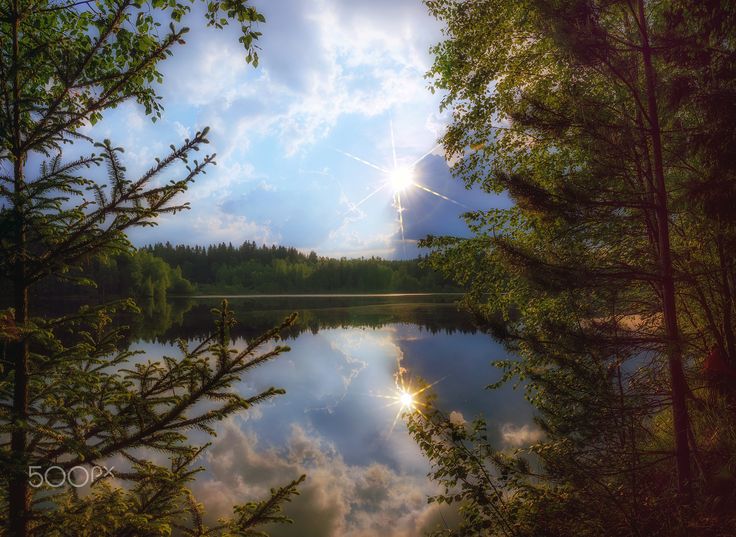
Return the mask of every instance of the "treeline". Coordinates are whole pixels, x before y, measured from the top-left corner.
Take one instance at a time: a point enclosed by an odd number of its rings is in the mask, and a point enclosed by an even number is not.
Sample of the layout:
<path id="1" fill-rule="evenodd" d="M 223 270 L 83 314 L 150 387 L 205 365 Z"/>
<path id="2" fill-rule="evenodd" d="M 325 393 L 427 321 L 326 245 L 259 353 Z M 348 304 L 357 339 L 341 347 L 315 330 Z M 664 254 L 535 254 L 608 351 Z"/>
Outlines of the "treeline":
<path id="1" fill-rule="evenodd" d="M 37 296 L 67 296 L 107 298 L 130 296 L 161 302 L 168 296 L 183 296 L 199 293 L 250 293 L 387 292 L 452 291 L 456 289 L 444 276 L 422 265 L 422 259 L 398 261 L 377 258 L 337 259 L 322 257 L 313 252 L 307 255 L 293 248 L 281 246 L 258 246 L 253 242 L 246 242 L 238 247 L 224 243 L 207 247 L 164 244 L 147 246 L 131 253 L 124 253 L 91 260 L 82 269 L 42 283 L 34 290 Z"/>
<path id="2" fill-rule="evenodd" d="M 472 317 L 456 307 L 455 297 L 409 297 L 399 300 L 379 297 L 313 298 L 301 298 L 297 305 L 288 297 L 263 300 L 257 298 L 232 300 L 230 306 L 238 322 L 230 328 L 231 340 L 243 339 L 250 341 L 279 323 L 295 310 L 299 313 L 295 321 L 281 332 L 280 337 L 285 340 L 294 339 L 306 332 L 316 334 L 323 330 L 362 326 L 377 329 L 395 324 L 413 324 L 420 330 L 433 334 L 476 333 L 477 329 Z M 125 343 L 132 343 L 142 341 L 173 345 L 179 340 L 202 340 L 212 334 L 212 309 L 220 307 L 222 300 L 217 298 L 203 299 L 187 297 L 180 297 L 160 302 L 138 300 L 141 315 L 123 315 Z M 55 303 L 48 307 L 50 313 L 67 313 L 70 309 L 67 303 Z"/>
<path id="3" fill-rule="evenodd" d="M 163 260 L 170 266 L 180 269 L 182 277 L 195 284 L 199 292 L 382 292 L 451 291 L 457 289 L 441 274 L 423 266 L 422 259 L 404 260 L 385 260 L 377 257 L 354 259 L 337 259 L 319 256 L 314 252 L 304 254 L 296 249 L 282 246 L 259 246 L 254 242 L 245 242 L 238 247 L 223 243 L 206 247 L 164 244 L 155 244 L 141 250 Z"/>
<path id="4" fill-rule="evenodd" d="M 144 248 L 131 253 L 125 253 L 99 258 L 94 258 L 81 269 L 67 273 L 63 278 L 59 277 L 41 282 L 34 290 L 34 295 L 40 297 L 58 296 L 95 297 L 104 300 L 110 298 L 129 296 L 151 300 L 158 303 L 163 302 L 168 295 L 189 295 L 196 292 L 196 287 L 182 275 L 181 269 L 170 265 Z"/>

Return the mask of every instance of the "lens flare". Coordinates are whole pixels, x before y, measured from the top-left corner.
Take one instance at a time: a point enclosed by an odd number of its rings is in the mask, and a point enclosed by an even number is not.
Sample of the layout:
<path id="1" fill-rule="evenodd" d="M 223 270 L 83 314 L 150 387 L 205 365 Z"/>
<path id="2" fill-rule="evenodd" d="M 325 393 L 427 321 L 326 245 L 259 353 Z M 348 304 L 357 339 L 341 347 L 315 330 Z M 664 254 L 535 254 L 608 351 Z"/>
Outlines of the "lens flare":
<path id="1" fill-rule="evenodd" d="M 406 167 L 401 167 L 389 172 L 389 182 L 395 193 L 402 192 L 414 185 L 414 173 L 412 168 Z"/>
<path id="2" fill-rule="evenodd" d="M 392 423 L 388 433 L 392 433 L 397 423 L 402 415 L 418 414 L 423 416 L 422 407 L 426 407 L 427 403 L 421 395 L 422 393 L 431 388 L 444 379 L 444 377 L 420 388 L 413 387 L 410 382 L 407 382 L 404 377 L 406 370 L 399 364 L 398 369 L 395 375 L 395 388 L 388 394 L 371 394 L 372 396 L 388 400 L 386 407 L 394 406 L 398 407 Z"/>
<path id="3" fill-rule="evenodd" d="M 440 146 L 436 146 L 407 166 L 401 166 L 397 157 L 393 128 L 393 124 L 391 120 L 390 127 L 391 150 L 393 159 L 392 167 L 386 168 L 347 152 L 337 149 L 335 150 L 346 156 L 381 173 L 384 177 L 369 194 L 357 203 L 349 203 L 350 211 L 357 211 L 362 204 L 379 192 L 387 188 L 392 190 L 393 207 L 397 210 L 398 225 L 401 236 L 402 245 L 405 249 L 404 224 L 404 218 L 403 213 L 405 208 L 402 202 L 402 195 L 408 196 L 411 190 L 417 189 L 467 209 L 465 205 L 422 184 L 418 181 L 415 172 L 415 167 L 422 161 L 434 152 Z"/>
<path id="4" fill-rule="evenodd" d="M 415 404 L 414 398 L 413 394 L 407 391 L 404 391 L 399 394 L 399 402 L 401 406 L 402 410 L 409 411 L 413 409 Z"/>

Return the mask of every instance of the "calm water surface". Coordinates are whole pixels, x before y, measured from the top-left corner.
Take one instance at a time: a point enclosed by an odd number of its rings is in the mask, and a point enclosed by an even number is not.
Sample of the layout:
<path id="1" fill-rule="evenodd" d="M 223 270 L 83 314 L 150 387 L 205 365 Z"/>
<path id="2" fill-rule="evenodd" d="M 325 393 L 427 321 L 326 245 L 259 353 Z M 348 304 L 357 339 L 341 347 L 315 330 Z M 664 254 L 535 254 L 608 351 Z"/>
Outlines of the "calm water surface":
<path id="1" fill-rule="evenodd" d="M 523 399 L 523 394 L 508 387 L 492 391 L 483 389 L 500 377 L 490 362 L 506 357 L 504 349 L 488 336 L 476 331 L 470 319 L 456 309 L 454 296 L 419 295 L 396 296 L 234 297 L 227 298 L 239 321 L 232 334 L 238 347 L 293 311 L 299 312 L 299 321 L 284 334 L 291 351 L 253 372 L 237 387 L 243 394 L 252 394 L 271 386 L 283 387 L 288 393 L 218 426 L 218 435 L 203 462 L 208 469 L 199 476 L 193 488 L 213 519 L 228 514 L 231 504 L 251 499 L 304 473 L 309 475 L 302 494 L 287 510 L 297 523 L 271 531 L 275 536 L 419 536 L 428 528 L 453 523 L 452 509 L 426 504 L 426 495 L 436 491 L 426 476 L 429 467 L 408 435 L 402 420 L 396 421 L 397 407 L 379 396 L 395 394 L 397 372 L 402 369 L 405 378 L 436 382 L 437 405 L 468 420 L 482 413 L 487 418 L 497 446 L 511 449 L 535 438 L 531 411 Z M 212 329 L 211 309 L 220 305 L 221 296 L 172 301 L 158 310 L 149 308 L 147 320 L 135 326 L 131 345 L 152 357 L 177 353 L 173 344 L 178 337 L 196 341 Z"/>

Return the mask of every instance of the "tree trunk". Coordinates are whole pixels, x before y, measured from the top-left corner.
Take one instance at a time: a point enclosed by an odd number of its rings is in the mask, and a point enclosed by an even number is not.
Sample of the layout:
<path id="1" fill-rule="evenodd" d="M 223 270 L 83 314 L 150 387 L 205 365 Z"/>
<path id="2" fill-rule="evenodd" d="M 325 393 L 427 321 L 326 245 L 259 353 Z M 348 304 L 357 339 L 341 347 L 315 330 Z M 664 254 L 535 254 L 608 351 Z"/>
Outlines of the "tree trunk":
<path id="1" fill-rule="evenodd" d="M 23 211 L 22 193 L 23 183 L 23 158 L 16 158 L 14 166 L 16 197 L 15 217 L 17 229 L 15 273 L 13 277 L 15 322 L 20 334 L 19 340 L 11 346 L 11 360 L 13 364 L 14 380 L 11 443 L 11 451 L 15 468 L 9 480 L 8 496 L 9 500 L 9 519 L 10 535 L 14 537 L 26 537 L 28 533 L 28 513 L 30 502 L 27 469 L 26 447 L 27 443 L 25 425 L 28 415 L 28 371 L 29 351 L 28 336 L 24 330 L 28 322 L 28 286 L 26 282 L 26 232 Z"/>
<path id="2" fill-rule="evenodd" d="M 28 533 L 28 514 L 30 502 L 27 468 L 26 447 L 27 443 L 25 425 L 28 415 L 28 359 L 29 353 L 28 342 L 25 335 L 21 330 L 21 339 L 11 346 L 11 358 L 14 370 L 14 392 L 11 439 L 11 449 L 14 466 L 14 470 L 9 480 L 8 492 L 9 502 L 9 523 L 10 535 L 14 537 L 26 537 Z M 15 288 L 15 321 L 18 328 L 22 329 L 28 321 L 28 288 L 24 285 Z"/>
<path id="3" fill-rule="evenodd" d="M 723 328 L 726 350 L 725 354 L 729 365 L 733 366 L 736 359 L 736 339 L 734 336 L 732 315 L 733 299 L 729 277 L 731 263 L 724 244 L 724 240 L 721 228 L 721 223 L 719 222 L 719 228 L 716 240 L 721 274 L 721 280 L 723 299 L 724 303 L 723 310 Z"/>
<path id="4" fill-rule="evenodd" d="M 9 477 L 8 488 L 9 528 L 11 537 L 28 537 L 28 517 L 30 502 L 28 472 L 26 423 L 28 416 L 28 398 L 29 394 L 28 377 L 29 347 L 26 329 L 29 317 L 28 306 L 28 287 L 26 271 L 26 228 L 25 217 L 24 168 L 25 154 L 22 147 L 21 130 L 19 66 L 20 62 L 20 27 L 21 17 L 19 1 L 15 0 L 13 4 L 12 17 L 12 59 L 13 123 L 12 142 L 14 193 L 13 207 L 16 228 L 13 285 L 15 316 L 15 323 L 19 331 L 19 339 L 9 348 L 14 377 L 13 400 L 11 420 L 11 456 L 14 464 L 12 473 Z"/>
<path id="5" fill-rule="evenodd" d="M 682 351 L 677 318 L 674 280 L 670 245 L 668 199 L 663 165 L 662 144 L 656 93 L 656 83 L 644 6 L 644 0 L 639 0 L 638 5 L 644 72 L 646 81 L 647 109 L 653 151 L 656 199 L 656 211 L 658 227 L 658 254 L 662 283 L 663 312 L 667 345 L 667 352 L 671 383 L 673 420 L 674 426 L 678 489 L 681 501 L 688 504 L 692 499 L 690 457 L 688 439 L 689 420 L 686 401 L 687 387 L 682 361 Z"/>

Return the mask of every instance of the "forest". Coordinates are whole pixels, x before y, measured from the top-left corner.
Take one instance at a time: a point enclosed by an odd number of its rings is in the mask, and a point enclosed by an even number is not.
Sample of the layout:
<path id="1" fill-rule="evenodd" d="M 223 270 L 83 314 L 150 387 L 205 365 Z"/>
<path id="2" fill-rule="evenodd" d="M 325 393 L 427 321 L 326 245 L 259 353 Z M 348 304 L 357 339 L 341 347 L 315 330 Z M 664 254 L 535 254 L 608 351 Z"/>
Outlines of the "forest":
<path id="1" fill-rule="evenodd" d="M 425 264 L 423 259 L 405 260 L 384 260 L 376 257 L 352 259 L 336 259 L 319 256 L 314 252 L 304 254 L 295 249 L 281 246 L 258 246 L 253 242 L 246 242 L 238 247 L 223 243 L 206 247 L 173 246 L 167 243 L 145 247 L 144 250 L 161 259 L 172 267 L 179 267 L 184 278 L 195 284 L 200 292 L 236 292 L 249 291 L 285 293 L 292 292 L 431 292 L 454 291 L 458 288 L 441 274 Z"/>
<path id="2" fill-rule="evenodd" d="M 513 208 L 474 212 L 466 217 L 474 238 L 428 237 L 423 244 L 433 250 L 432 263 L 466 289 L 463 303 L 485 329 L 519 357 L 494 363 L 507 374 L 489 390 L 510 382 L 522 388 L 535 408 L 542 439 L 512 451 L 489 443 L 487 417 L 461 427 L 441 411 L 409 417 L 413 436 L 433 465 L 433 477 L 445 490 L 431 501 L 459 504 L 463 519 L 458 530 L 435 535 L 732 536 L 736 525 L 736 289 L 736 162 L 734 156 L 736 104 L 736 10 L 731 2 L 646 1 L 579 1 L 427 0 L 430 11 L 446 25 L 444 40 L 435 46 L 431 80 L 453 118 L 442 140 L 457 178 L 490 192 L 507 191 L 514 200 Z"/>
<path id="3" fill-rule="evenodd" d="M 64 279 L 51 279 L 38 285 L 34 292 L 36 296 L 51 297 L 85 297 L 103 300 L 117 298 L 130 297 L 161 302 L 167 297 L 197 294 L 291 293 L 368 293 L 403 292 L 456 292 L 459 288 L 448 279 L 427 265 L 425 259 L 401 260 L 384 260 L 379 258 L 337 259 L 318 256 L 313 252 L 307 255 L 295 249 L 281 246 L 258 246 L 253 242 L 246 242 L 238 247 L 223 243 L 206 247 L 164 244 L 143 247 L 133 252 L 126 252 L 93 259 L 76 270 L 64 275 Z"/>

